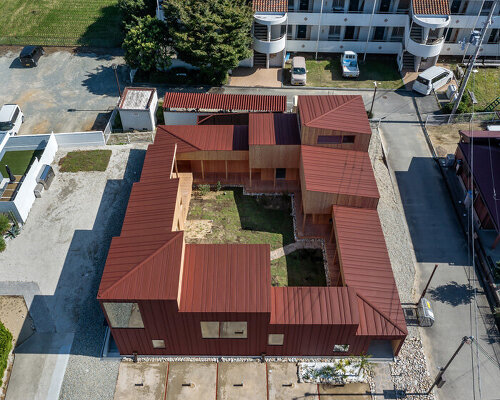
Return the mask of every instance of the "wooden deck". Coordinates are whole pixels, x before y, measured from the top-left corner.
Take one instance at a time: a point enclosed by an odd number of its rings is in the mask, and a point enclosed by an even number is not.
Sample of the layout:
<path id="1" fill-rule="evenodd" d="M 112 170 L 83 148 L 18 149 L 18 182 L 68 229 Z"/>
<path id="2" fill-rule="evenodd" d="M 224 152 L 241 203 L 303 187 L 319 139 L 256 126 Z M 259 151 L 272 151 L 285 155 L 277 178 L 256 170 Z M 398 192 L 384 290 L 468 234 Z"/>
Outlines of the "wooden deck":
<path id="1" fill-rule="evenodd" d="M 18 186 L 19 186 L 22 175 L 14 175 L 16 179 L 17 180 L 13 183 L 8 183 L 4 191 L 2 193 L 1 191 L 0 201 L 12 201 L 14 194 L 16 191 Z"/>
<path id="2" fill-rule="evenodd" d="M 319 224 L 313 223 L 311 216 L 306 216 L 305 223 L 304 222 L 304 216 L 302 206 L 302 202 L 301 193 L 298 191 L 294 193 L 294 205 L 296 216 L 296 223 L 297 237 L 300 239 L 322 239 L 325 244 L 325 248 L 326 252 L 330 286 L 337 286 L 341 285 L 341 273 L 340 266 L 337 254 L 337 249 L 335 239 L 332 235 L 332 224 Z"/>

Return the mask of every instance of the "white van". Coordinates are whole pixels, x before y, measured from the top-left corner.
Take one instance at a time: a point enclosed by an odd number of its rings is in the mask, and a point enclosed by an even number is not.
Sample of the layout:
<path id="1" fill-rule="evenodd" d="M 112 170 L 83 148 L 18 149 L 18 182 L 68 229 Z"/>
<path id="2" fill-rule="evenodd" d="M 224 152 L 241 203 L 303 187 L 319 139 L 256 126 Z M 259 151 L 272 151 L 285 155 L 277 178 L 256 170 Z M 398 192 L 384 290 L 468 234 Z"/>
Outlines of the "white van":
<path id="1" fill-rule="evenodd" d="M 15 104 L 4 104 L 0 109 L 0 133 L 5 133 L 11 135 L 15 135 L 19 132 L 21 125 L 24 121 L 24 116 L 19 106 Z"/>
<path id="2" fill-rule="evenodd" d="M 291 74 L 291 84 L 294 85 L 302 85 L 302 86 L 306 85 L 306 63 L 304 57 L 293 57 L 292 61 Z"/>
<path id="3" fill-rule="evenodd" d="M 446 84 L 450 82 L 453 77 L 453 73 L 449 70 L 442 67 L 434 66 L 429 68 L 420 74 L 415 81 L 412 89 L 417 92 L 426 95 L 430 94 L 432 90 L 436 90 L 440 88 Z"/>

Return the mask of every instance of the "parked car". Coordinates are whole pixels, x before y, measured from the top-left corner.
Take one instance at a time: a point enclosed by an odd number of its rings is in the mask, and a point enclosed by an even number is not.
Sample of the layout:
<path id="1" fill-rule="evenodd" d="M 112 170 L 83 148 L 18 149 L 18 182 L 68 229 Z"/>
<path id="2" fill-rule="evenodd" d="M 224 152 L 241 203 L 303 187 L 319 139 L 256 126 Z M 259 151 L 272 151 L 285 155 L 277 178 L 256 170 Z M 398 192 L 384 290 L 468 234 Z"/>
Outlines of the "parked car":
<path id="1" fill-rule="evenodd" d="M 448 69 L 442 67 L 434 66 L 427 69 L 420 74 L 418 76 L 413 85 L 412 89 L 417 92 L 426 95 L 430 94 L 434 90 L 436 90 L 440 88 L 451 81 L 453 77 L 453 73 Z"/>
<path id="2" fill-rule="evenodd" d="M 15 135 L 19 132 L 21 125 L 24 121 L 24 116 L 19 106 L 14 104 L 6 104 L 1 107 L 0 112 L 0 133 L 12 135 Z"/>
<path id="3" fill-rule="evenodd" d="M 344 77 L 359 77 L 360 73 L 358 63 L 358 58 L 356 53 L 352 51 L 345 51 L 341 57 L 341 61 L 342 75 Z"/>
<path id="4" fill-rule="evenodd" d="M 43 54 L 45 54 L 43 47 L 39 46 L 25 46 L 22 50 L 19 57 L 21 64 L 26 67 L 35 67 L 38 65 L 38 61 Z"/>
<path id="5" fill-rule="evenodd" d="M 306 75 L 307 73 L 305 59 L 304 57 L 295 57 L 292 59 L 291 76 L 291 85 L 306 85 Z"/>

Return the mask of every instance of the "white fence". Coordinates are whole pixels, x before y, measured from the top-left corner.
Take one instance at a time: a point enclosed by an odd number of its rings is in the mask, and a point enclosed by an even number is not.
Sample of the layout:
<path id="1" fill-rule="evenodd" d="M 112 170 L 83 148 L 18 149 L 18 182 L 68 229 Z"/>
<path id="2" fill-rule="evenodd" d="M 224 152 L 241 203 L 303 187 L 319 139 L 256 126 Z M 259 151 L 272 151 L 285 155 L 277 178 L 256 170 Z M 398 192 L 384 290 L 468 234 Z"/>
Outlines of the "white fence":
<path id="1" fill-rule="evenodd" d="M 84 132 L 62 133 L 54 134 L 57 141 L 58 146 L 62 148 L 74 147 L 97 146 L 103 146 L 106 144 L 105 137 L 103 131 L 90 131 L 88 132 Z"/>

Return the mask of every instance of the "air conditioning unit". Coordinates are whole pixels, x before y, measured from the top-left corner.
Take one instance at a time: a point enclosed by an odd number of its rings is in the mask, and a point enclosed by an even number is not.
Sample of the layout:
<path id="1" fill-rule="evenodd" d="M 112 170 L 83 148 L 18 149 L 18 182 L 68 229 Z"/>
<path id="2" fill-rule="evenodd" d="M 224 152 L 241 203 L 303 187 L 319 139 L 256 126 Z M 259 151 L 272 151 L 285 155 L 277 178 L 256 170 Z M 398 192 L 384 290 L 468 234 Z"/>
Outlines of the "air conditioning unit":
<path id="1" fill-rule="evenodd" d="M 44 189 L 48 190 L 55 175 L 54 171 L 50 165 L 46 165 L 42 168 L 41 172 L 42 171 L 38 179 L 37 178 L 37 182 L 43 185 Z"/>
<path id="2" fill-rule="evenodd" d="M 35 197 L 37 198 L 41 198 L 42 196 L 42 192 L 44 188 L 43 184 L 42 183 L 38 183 L 35 187 L 34 192 Z"/>

